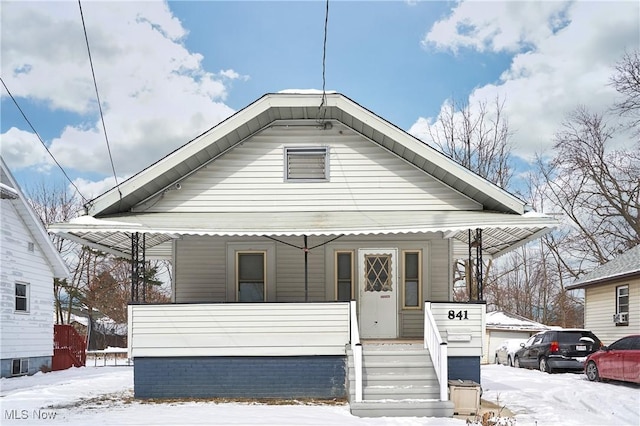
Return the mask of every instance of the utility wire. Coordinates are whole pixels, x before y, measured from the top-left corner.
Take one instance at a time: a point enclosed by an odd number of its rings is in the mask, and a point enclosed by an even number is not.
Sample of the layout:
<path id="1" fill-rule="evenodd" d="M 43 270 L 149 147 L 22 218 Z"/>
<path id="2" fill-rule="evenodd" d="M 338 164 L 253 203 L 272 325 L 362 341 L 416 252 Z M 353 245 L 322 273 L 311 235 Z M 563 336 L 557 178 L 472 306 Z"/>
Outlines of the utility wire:
<path id="1" fill-rule="evenodd" d="M 78 188 L 70 178 L 66 172 L 51 152 L 24 112 L 11 92 L 2 78 L 0 77 L 2 84 L 17 108 L 31 129 L 37 137 L 47 152 L 56 164 L 60 169 L 66 178 L 75 189 L 75 190 L 85 203 L 89 201 L 82 195 L 82 194 Z"/>
<path id="2" fill-rule="evenodd" d="M 86 44 L 92 75 L 98 106 L 102 125 L 106 143 L 110 162 L 116 185 L 120 197 L 120 201 L 122 201 L 122 194 L 120 190 L 118 181 L 114 165 L 113 159 L 109 142 L 100 98 L 91 54 L 87 32 L 84 18 L 81 4 L 81 0 L 78 0 L 79 9 L 83 27 Z"/>
<path id="3" fill-rule="evenodd" d="M 325 18 L 324 25 L 323 53 L 322 60 L 322 97 L 318 112 L 318 117 L 322 109 L 322 116 L 319 121 L 322 123 L 324 120 L 326 112 L 326 109 L 323 110 L 323 107 L 326 107 L 326 54 L 327 38 L 328 28 L 329 6 L 329 0 L 326 0 Z"/>

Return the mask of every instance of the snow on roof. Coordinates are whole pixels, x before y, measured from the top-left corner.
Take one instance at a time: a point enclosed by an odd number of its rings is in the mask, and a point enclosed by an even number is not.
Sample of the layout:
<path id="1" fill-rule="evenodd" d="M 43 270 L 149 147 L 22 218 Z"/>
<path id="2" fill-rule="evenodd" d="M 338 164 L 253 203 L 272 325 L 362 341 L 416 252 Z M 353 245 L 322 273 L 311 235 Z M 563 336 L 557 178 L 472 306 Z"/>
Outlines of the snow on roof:
<path id="1" fill-rule="evenodd" d="M 622 277 L 632 274 L 636 274 L 640 273 L 640 244 L 620 255 L 614 259 L 596 268 L 573 283 L 566 289 L 575 289 L 584 287 L 592 284 L 596 284 Z"/>
<path id="2" fill-rule="evenodd" d="M 324 92 L 320 89 L 286 89 L 278 92 L 278 93 L 289 94 L 321 94 Z M 333 94 L 338 92 L 331 90 L 325 90 L 324 93 L 329 93 Z"/>
<path id="3" fill-rule="evenodd" d="M 0 190 L 1 198 L 14 199 L 19 197 L 18 191 L 17 191 L 13 188 L 10 186 L 3 183 L 0 183 Z"/>
<path id="4" fill-rule="evenodd" d="M 486 327 L 490 329 L 502 329 L 535 331 L 549 328 L 543 324 L 533 321 L 518 315 L 500 311 L 486 313 Z"/>

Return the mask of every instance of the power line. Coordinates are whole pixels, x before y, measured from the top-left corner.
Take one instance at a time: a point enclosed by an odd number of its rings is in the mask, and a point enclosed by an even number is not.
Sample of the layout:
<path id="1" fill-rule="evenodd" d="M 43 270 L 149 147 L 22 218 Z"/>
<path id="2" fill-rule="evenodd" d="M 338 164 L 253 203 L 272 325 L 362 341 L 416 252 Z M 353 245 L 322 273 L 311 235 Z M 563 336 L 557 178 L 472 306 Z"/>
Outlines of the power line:
<path id="1" fill-rule="evenodd" d="M 323 53 L 322 60 L 322 96 L 321 103 L 319 107 L 318 114 L 319 116 L 321 111 L 326 104 L 326 54 L 327 38 L 328 28 L 329 6 L 329 0 L 326 0 L 325 18 L 324 25 Z M 319 121 L 322 122 L 324 121 L 324 116 L 327 110 L 324 110 L 322 117 Z"/>
<path id="2" fill-rule="evenodd" d="M 120 190 L 114 164 L 109 142 L 100 99 L 97 84 L 89 43 L 86 27 L 81 4 L 81 0 L 78 1 L 83 28 L 87 49 L 96 96 L 102 125 L 106 143 L 110 162 L 115 181 L 116 186 L 121 200 L 122 200 L 122 194 Z"/>
<path id="3" fill-rule="evenodd" d="M 60 169 L 66 178 L 75 189 L 78 194 L 86 204 L 88 201 L 82 194 L 78 188 L 70 178 L 46 145 L 45 143 L 28 118 L 9 89 L 2 78 L 0 76 L 0 80 L 12 100 L 27 123 L 31 129 L 37 137 L 47 152 L 56 164 Z"/>

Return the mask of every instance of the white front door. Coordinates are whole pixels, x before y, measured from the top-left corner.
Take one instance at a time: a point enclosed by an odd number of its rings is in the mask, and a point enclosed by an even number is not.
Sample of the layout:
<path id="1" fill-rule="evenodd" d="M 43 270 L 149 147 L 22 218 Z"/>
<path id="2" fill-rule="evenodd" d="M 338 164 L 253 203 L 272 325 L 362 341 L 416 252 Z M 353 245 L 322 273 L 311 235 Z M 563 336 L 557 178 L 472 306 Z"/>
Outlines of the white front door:
<path id="1" fill-rule="evenodd" d="M 394 338 L 398 337 L 397 324 L 397 249 L 360 249 L 358 253 L 359 263 L 359 275 L 358 279 L 359 295 L 359 308 L 360 314 L 359 321 L 361 338 Z"/>

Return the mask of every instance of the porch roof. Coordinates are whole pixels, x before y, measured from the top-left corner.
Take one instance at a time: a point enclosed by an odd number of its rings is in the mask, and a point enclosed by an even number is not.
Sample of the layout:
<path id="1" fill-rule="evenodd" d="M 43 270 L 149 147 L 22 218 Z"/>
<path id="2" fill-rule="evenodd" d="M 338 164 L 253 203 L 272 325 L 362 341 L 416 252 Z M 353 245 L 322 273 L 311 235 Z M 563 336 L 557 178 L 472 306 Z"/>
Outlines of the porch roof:
<path id="1" fill-rule="evenodd" d="M 145 234 L 145 246 L 149 257 L 168 257 L 171 253 L 170 240 L 186 235 L 232 236 L 329 236 L 424 233 L 440 232 L 444 238 L 454 238 L 454 257 L 464 257 L 468 251 L 468 229 L 483 229 L 483 252 L 486 256 L 497 257 L 549 232 L 558 223 L 553 218 L 531 212 L 523 215 L 481 211 L 405 211 L 278 212 L 178 213 L 143 213 L 112 216 L 108 219 L 98 219 L 91 216 L 83 216 L 64 223 L 51 225 L 49 230 L 62 236 L 118 255 L 129 255 L 131 251 L 131 233 Z"/>

